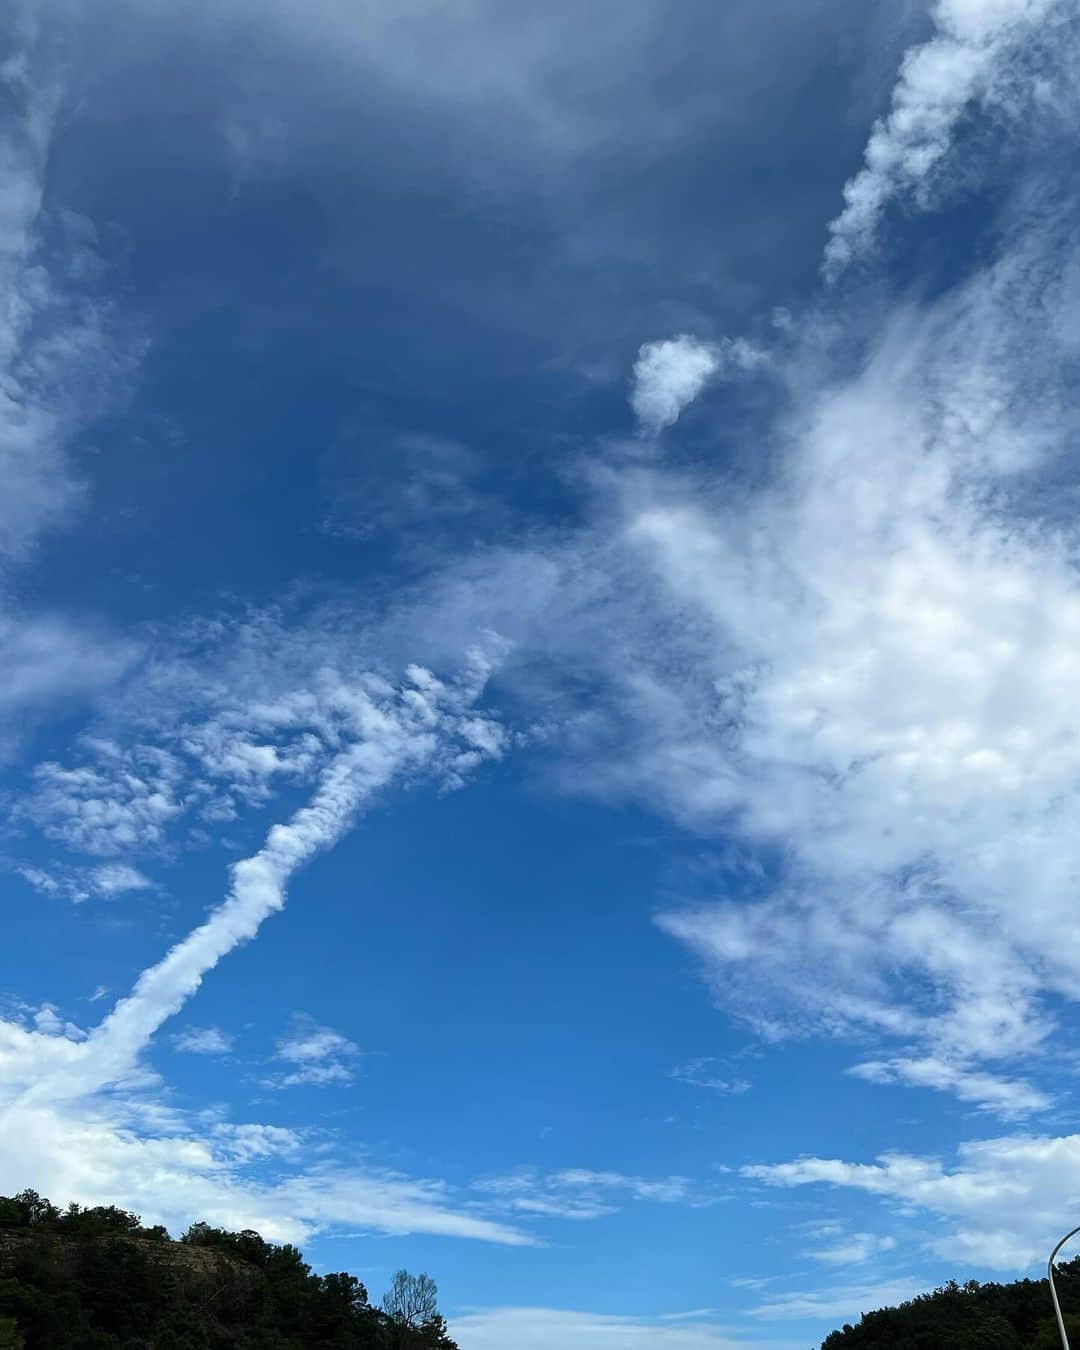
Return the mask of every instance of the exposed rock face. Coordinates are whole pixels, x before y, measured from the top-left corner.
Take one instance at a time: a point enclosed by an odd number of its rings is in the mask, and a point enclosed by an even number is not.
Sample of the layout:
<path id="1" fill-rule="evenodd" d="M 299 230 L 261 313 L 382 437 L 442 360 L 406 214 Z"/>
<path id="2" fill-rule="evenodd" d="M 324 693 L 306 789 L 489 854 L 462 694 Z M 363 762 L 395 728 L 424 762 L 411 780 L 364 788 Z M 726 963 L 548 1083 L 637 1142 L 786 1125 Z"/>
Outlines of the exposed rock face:
<path id="1" fill-rule="evenodd" d="M 136 1236 L 106 1234 L 96 1237 L 42 1234 L 31 1228 L 0 1228 L 0 1278 L 16 1274 L 22 1261 L 41 1259 L 46 1253 L 49 1265 L 64 1274 L 73 1274 L 86 1260 L 88 1255 L 115 1253 L 117 1245 L 169 1274 L 177 1298 L 206 1310 L 226 1303 L 233 1309 L 242 1308 L 265 1277 L 257 1268 L 212 1248 Z"/>
<path id="2" fill-rule="evenodd" d="M 87 1246 L 106 1246 L 111 1243 L 121 1243 L 142 1254 L 150 1261 L 183 1273 L 196 1282 L 214 1281 L 225 1275 L 240 1279 L 257 1280 L 260 1274 L 256 1269 L 215 1249 L 172 1241 L 118 1234 L 106 1234 L 92 1238 L 80 1235 L 42 1234 L 31 1228 L 0 1228 L 0 1275 L 9 1274 L 21 1257 L 47 1243 L 52 1257 L 61 1266 L 76 1259 Z"/>

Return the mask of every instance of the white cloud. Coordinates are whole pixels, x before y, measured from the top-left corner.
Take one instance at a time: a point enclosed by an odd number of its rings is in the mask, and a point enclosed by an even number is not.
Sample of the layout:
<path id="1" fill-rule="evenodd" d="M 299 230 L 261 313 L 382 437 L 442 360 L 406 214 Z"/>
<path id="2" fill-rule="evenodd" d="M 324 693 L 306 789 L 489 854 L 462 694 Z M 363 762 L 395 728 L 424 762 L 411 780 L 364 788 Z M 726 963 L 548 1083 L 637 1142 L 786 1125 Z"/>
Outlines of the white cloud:
<path id="1" fill-rule="evenodd" d="M 48 397 L 48 371 L 40 381 L 30 351 L 35 323 L 60 303 L 47 272 L 40 267 L 38 229 L 44 190 L 45 166 L 58 99 L 56 83 L 32 75 L 25 60 L 8 60 L 0 68 L 0 87 L 13 108 L 0 133 L 0 273 L 7 299 L 0 322 L 0 362 L 6 378 L 0 397 L 0 473 L 6 486 L 0 511 L 0 558 L 20 557 L 43 529 L 65 516 L 80 492 L 71 475 L 62 447 L 58 417 Z M 81 335 L 76 328 L 71 335 L 74 341 Z"/>
<path id="2" fill-rule="evenodd" d="M 651 1179 L 612 1172 L 583 1169 L 566 1169 L 544 1175 L 529 1167 L 512 1173 L 475 1182 L 475 1188 L 508 1210 L 540 1216 L 587 1220 L 616 1212 L 622 1203 L 629 1201 L 684 1205 L 698 1207 L 713 1203 L 713 1199 L 698 1189 L 687 1177 L 674 1176 Z"/>
<path id="3" fill-rule="evenodd" d="M 153 883 L 135 867 L 122 863 L 108 863 L 92 869 L 89 875 L 89 881 L 96 893 L 106 898 L 132 891 L 150 889 Z"/>
<path id="4" fill-rule="evenodd" d="M 245 1169 L 273 1157 L 282 1163 L 297 1157 L 290 1131 L 264 1125 L 177 1131 L 163 1128 L 168 1122 L 148 1112 L 151 1129 L 133 1101 L 103 1097 L 95 1102 L 30 1105 L 24 1102 L 0 1107 L 0 1193 L 11 1193 L 29 1184 L 59 1203 L 118 1204 L 141 1214 L 146 1223 L 163 1222 L 176 1234 L 197 1218 L 236 1229 L 252 1226 L 273 1241 L 304 1242 L 316 1232 L 344 1226 L 399 1236 L 418 1232 L 526 1246 L 531 1240 L 516 1228 L 480 1215 L 444 1184 L 374 1169 L 365 1170 L 328 1164 L 273 1180 L 259 1180 Z"/>
<path id="5" fill-rule="evenodd" d="M 533 1307 L 508 1307 L 475 1311 L 452 1320 L 450 1331 L 463 1350 L 503 1350 L 510 1345 L 516 1350 L 598 1350 L 751 1350 L 801 1350 L 803 1341 L 746 1340 L 722 1327 L 702 1321 L 621 1316 Z"/>
<path id="6" fill-rule="evenodd" d="M 42 763 L 34 772 L 34 792 L 16 810 L 16 817 L 36 824 L 47 837 L 64 843 L 69 849 L 100 855 L 123 853 L 161 844 L 169 823 L 185 809 L 180 792 L 180 766 L 175 756 L 155 746 L 140 746 L 128 751 L 100 739 L 87 739 L 86 748 L 96 760 L 70 769 L 54 762 Z"/>
<path id="7" fill-rule="evenodd" d="M 909 50 L 904 57 L 888 117 L 876 124 L 865 151 L 865 167 L 844 187 L 845 210 L 832 222 L 825 258 L 826 274 L 834 276 L 872 244 L 882 214 L 891 199 L 908 192 L 920 198 L 949 151 L 958 123 L 971 103 L 1001 103 L 1013 87 L 1011 66 L 1023 56 L 1024 46 L 1039 36 L 1058 0 L 936 0 L 932 12 L 936 32 L 930 40 Z"/>
<path id="8" fill-rule="evenodd" d="M 287 882 L 298 868 L 338 840 L 373 796 L 396 779 L 413 775 L 457 778 L 479 758 L 473 704 L 488 677 L 488 660 L 476 651 L 466 672 L 455 682 L 442 682 L 424 668 L 410 666 L 400 687 L 371 676 L 351 686 L 333 686 L 342 716 L 333 751 L 319 773 L 312 798 L 285 823 L 273 825 L 260 852 L 233 865 L 231 893 L 210 917 L 139 978 L 135 988 L 90 1035 L 78 1063 L 70 1062 L 62 1078 L 56 1078 L 49 1063 L 42 1074 L 30 1055 L 21 1066 L 26 1093 L 33 1099 L 76 1097 L 90 1093 L 134 1070 L 139 1055 L 159 1028 L 197 990 L 205 974 L 236 946 L 253 938 L 264 920 L 284 906 Z M 133 819 L 157 829 L 163 813 L 174 801 L 129 771 L 115 776 L 129 787 L 120 821 L 101 791 L 100 775 L 90 770 L 68 772 L 49 764 L 45 779 L 50 804 L 58 797 L 62 810 L 45 814 L 46 828 L 59 817 L 59 829 L 91 849 L 102 849 L 121 833 L 127 843 Z M 176 776 L 174 759 L 164 752 L 141 748 L 138 764 L 152 763 L 172 783 Z M 127 767 L 132 758 L 107 745 L 106 757 Z M 14 1059 L 7 1074 L 11 1082 L 21 1070 Z"/>
<path id="9" fill-rule="evenodd" d="M 213 1128 L 212 1135 L 231 1156 L 241 1162 L 295 1155 L 303 1146 L 302 1134 L 295 1130 L 271 1125 L 254 1123 L 238 1124 L 221 1123 Z"/>
<path id="10" fill-rule="evenodd" d="M 18 737 L 17 718 L 32 709 L 38 712 L 78 697 L 90 695 L 113 684 L 132 664 L 139 652 L 136 642 L 108 637 L 90 624 L 43 613 L 24 613 L 15 618 L 0 609 L 0 645 L 6 655 L 0 677 L 0 758 L 6 758 Z M 0 580 L 10 583 L 0 565 Z"/>
<path id="11" fill-rule="evenodd" d="M 31 790 L 13 803 L 12 818 L 74 852 L 110 856 L 155 852 L 172 854 L 205 836 L 205 826 L 234 821 L 245 806 L 265 806 L 283 789 L 317 783 L 357 731 L 362 708 L 392 697 L 392 686 L 380 672 L 386 651 L 374 652 L 378 630 L 353 608 L 341 606 L 286 616 L 277 610 L 223 614 L 162 637 L 153 662 L 142 662 L 101 701 L 93 733 L 80 736 L 71 760 L 41 762 L 31 773 Z M 453 754 L 437 756 L 436 771 L 443 787 L 460 786 L 483 761 L 501 757 L 509 743 L 505 729 L 462 703 L 453 710 Z M 402 709 L 421 737 L 435 728 L 422 723 L 445 690 L 428 672 L 413 666 L 401 695 Z M 501 651 L 499 640 L 487 632 L 485 650 Z M 86 868 L 71 868 L 86 890 Z M 404 765 L 407 779 L 416 768 Z"/>
<path id="12" fill-rule="evenodd" d="M 142 1060 L 160 1026 L 186 1003 L 209 970 L 284 904 L 286 884 L 299 866 L 336 841 L 377 792 L 395 781 L 457 782 L 483 752 L 499 753 L 500 739 L 474 707 L 488 677 L 489 660 L 477 651 L 459 678 L 443 681 L 422 667 L 410 666 L 398 686 L 370 673 L 350 682 L 326 672 L 336 719 L 323 727 L 325 742 L 311 799 L 286 822 L 272 827 L 261 850 L 234 866 L 230 895 L 206 920 L 138 979 L 133 990 L 89 1034 L 67 1022 L 51 1004 L 37 1010 L 32 1021 L 0 1020 L 0 1190 L 31 1185 L 62 1202 L 119 1203 L 176 1229 L 197 1217 L 234 1227 L 256 1227 L 271 1239 L 299 1241 L 322 1229 L 345 1225 L 396 1234 L 422 1232 L 520 1245 L 533 1239 L 437 1181 L 335 1164 L 324 1147 L 325 1163 L 264 1180 L 249 1171 L 272 1158 L 279 1164 L 302 1155 L 295 1133 L 270 1124 L 190 1121 L 160 1097 L 160 1083 Z M 301 1077 L 347 1064 L 354 1047 L 337 1033 L 308 1022 L 295 1025 L 278 1050 Z M 174 782 L 182 776 L 167 752 L 126 751 L 101 740 L 85 743 L 127 791 L 126 804 L 145 800 L 148 762 Z M 45 815 L 91 850 L 116 830 L 114 819 L 67 810 Z M 98 770 L 69 774 L 49 766 L 43 782 L 79 803 L 101 794 Z M 189 1027 L 175 1038 L 176 1047 L 205 1054 L 228 1050 L 228 1038 L 216 1029 Z M 281 703 L 261 710 L 263 719 L 296 727 L 296 710 Z M 308 710 L 326 707 L 298 688 L 293 702 Z"/>
<path id="13" fill-rule="evenodd" d="M 89 892 L 69 878 L 62 879 L 43 869 L 29 864 L 21 864 L 16 867 L 16 871 L 28 884 L 41 893 L 53 897 L 62 897 L 70 899 L 76 903 L 89 898 Z"/>
<path id="14" fill-rule="evenodd" d="M 772 1035 L 785 1029 L 873 1032 L 912 1047 L 872 1057 L 895 1077 L 923 1082 L 1004 1114 L 1044 1107 L 1050 1094 L 986 1064 L 1036 1052 L 1055 1023 L 1046 996 L 1080 993 L 1080 954 L 1068 915 L 1080 860 L 1080 749 L 1070 691 L 1080 682 L 1080 602 L 1068 526 L 1029 517 L 1033 483 L 1069 444 L 1072 422 L 1067 392 L 1053 373 L 1068 347 L 1058 225 L 1052 216 L 1008 245 L 1000 262 L 924 312 L 897 311 L 881 326 L 857 372 L 823 383 L 797 362 L 789 373 L 793 407 L 774 434 L 783 447 L 764 488 L 636 470 L 621 477 L 626 538 L 662 580 L 659 598 L 638 575 L 635 598 L 616 619 L 639 636 L 608 669 L 609 688 L 628 717 L 609 764 L 588 766 L 593 782 L 610 791 L 638 791 L 699 829 L 779 852 L 784 864 L 763 898 L 667 912 L 658 921 L 701 956 L 719 997 Z"/>
<path id="15" fill-rule="evenodd" d="M 228 1054 L 232 1049 L 234 1040 L 233 1036 L 216 1027 L 207 1027 L 187 1026 L 173 1035 L 172 1042 L 175 1048 L 183 1052 L 215 1056 Z"/>
<path id="16" fill-rule="evenodd" d="M 76 1025 L 62 1018 L 56 1006 L 45 1002 L 31 1015 L 36 1031 L 47 1037 L 63 1037 L 70 1041 L 79 1041 L 85 1039 L 86 1033 Z"/>
<path id="17" fill-rule="evenodd" d="M 875 1283 L 839 1285 L 773 1295 L 749 1311 L 749 1316 L 768 1321 L 816 1319 L 829 1322 L 844 1321 L 856 1322 L 863 1313 L 894 1305 L 912 1298 L 925 1290 L 925 1284 L 915 1279 L 899 1279 Z"/>
<path id="18" fill-rule="evenodd" d="M 150 889 L 154 884 L 137 869 L 126 863 L 109 863 L 90 868 L 55 867 L 50 871 L 32 864 L 19 864 L 16 868 L 19 875 L 39 892 L 48 896 L 68 899 L 75 903 L 80 903 L 96 896 L 107 900 L 128 892 Z"/>
<path id="19" fill-rule="evenodd" d="M 305 1015 L 296 1014 L 289 1034 L 277 1043 L 276 1058 L 293 1066 L 288 1071 L 265 1080 L 267 1085 L 280 1089 L 302 1086 L 346 1085 L 352 1082 L 356 1074 L 355 1061 L 362 1052 L 356 1044 L 340 1033 L 328 1027 L 321 1026 Z"/>
<path id="20" fill-rule="evenodd" d="M 640 349 L 634 368 L 630 402 L 644 432 L 654 435 L 675 423 L 684 408 L 699 396 L 709 381 L 717 375 L 752 370 L 767 359 L 763 352 L 743 339 L 704 342 L 685 333 L 673 338 L 644 344 Z"/>
<path id="21" fill-rule="evenodd" d="M 74 230 L 46 246 L 43 231 L 46 167 L 61 89 L 45 58 L 30 45 L 17 44 L 0 66 L 0 92 L 5 110 L 0 138 L 0 334 L 0 638 L 5 657 L 0 673 L 0 758 L 7 758 L 25 728 L 26 714 L 52 702 L 96 691 L 117 677 L 136 655 L 133 644 L 113 641 L 90 626 L 56 614 L 24 611 L 14 598 L 17 569 L 28 560 L 42 534 L 67 521 L 84 496 L 67 450 L 72 434 L 95 415 L 126 364 L 122 350 L 112 338 L 106 307 L 74 278 L 93 269 L 85 231 Z M 63 220 L 54 220 L 54 235 L 63 236 Z"/>
<path id="22" fill-rule="evenodd" d="M 920 1058 L 897 1057 L 887 1060 L 866 1061 L 852 1067 L 851 1073 L 868 1081 L 885 1084 L 899 1083 L 953 1093 L 959 1100 L 973 1103 L 978 1109 L 993 1112 L 1007 1118 L 1019 1117 L 1047 1109 L 1053 1102 L 1053 1097 L 1022 1080 L 1006 1078 L 971 1069 L 965 1065 L 928 1055 Z"/>
<path id="23" fill-rule="evenodd" d="M 881 1236 L 866 1232 L 858 1232 L 844 1235 L 836 1241 L 825 1246 L 808 1250 L 807 1255 L 813 1259 L 828 1265 L 847 1266 L 863 1263 L 883 1253 L 893 1250 L 897 1245 L 896 1238 L 887 1235 Z"/>
<path id="24" fill-rule="evenodd" d="M 824 1185 L 861 1191 L 933 1216 L 946 1224 L 945 1231 L 928 1242 L 929 1249 L 953 1262 L 1002 1270 L 1025 1269 L 1044 1259 L 1067 1225 L 1068 1198 L 1080 1195 L 1080 1135 L 1059 1137 L 1016 1135 L 960 1144 L 951 1168 L 940 1159 L 897 1153 L 884 1154 L 873 1163 L 855 1163 L 812 1156 L 776 1165 L 758 1165 L 745 1169 L 746 1175 L 777 1187 Z"/>

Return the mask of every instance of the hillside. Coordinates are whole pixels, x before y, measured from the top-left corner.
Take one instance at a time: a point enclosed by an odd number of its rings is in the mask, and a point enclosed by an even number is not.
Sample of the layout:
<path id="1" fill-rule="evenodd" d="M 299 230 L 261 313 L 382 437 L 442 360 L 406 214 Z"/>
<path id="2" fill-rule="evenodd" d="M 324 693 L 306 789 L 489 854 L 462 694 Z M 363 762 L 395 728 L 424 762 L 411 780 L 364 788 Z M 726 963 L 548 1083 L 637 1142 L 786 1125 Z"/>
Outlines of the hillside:
<path id="1" fill-rule="evenodd" d="M 268 1243 L 253 1231 L 234 1233 L 197 1223 L 176 1241 L 161 1227 L 145 1228 L 136 1215 L 112 1206 L 61 1211 L 33 1191 L 0 1198 L 0 1350 L 316 1350 L 456 1350 L 435 1307 L 435 1285 L 428 1279 L 399 1273 L 383 1307 L 372 1306 L 362 1282 L 347 1273 L 315 1275 L 295 1247 Z"/>
<path id="2" fill-rule="evenodd" d="M 857 1325 L 847 1325 L 827 1336 L 821 1350 L 1062 1350 L 1054 1318 L 1047 1281 L 1026 1279 L 1007 1284 L 953 1283 L 897 1306 L 865 1314 Z M 1073 1347 L 1080 1347 L 1080 1258 L 1056 1267 L 1055 1280 Z"/>
<path id="3" fill-rule="evenodd" d="M 237 1233 L 196 1222 L 176 1241 L 161 1227 L 144 1227 L 137 1216 L 114 1206 L 59 1209 L 31 1190 L 0 1199 L 0 1350 L 457 1350 L 435 1304 L 436 1286 L 426 1277 L 399 1272 L 382 1306 L 373 1306 L 361 1281 L 346 1273 L 315 1275 L 295 1246 L 270 1244 L 252 1230 Z M 820 1350 L 1061 1350 L 1045 1279 L 1007 1283 L 952 1283 L 895 1307 L 874 1311 L 826 1336 Z M 1058 1267 L 1058 1287 L 1074 1347 L 1080 1350 L 1080 1258 Z"/>

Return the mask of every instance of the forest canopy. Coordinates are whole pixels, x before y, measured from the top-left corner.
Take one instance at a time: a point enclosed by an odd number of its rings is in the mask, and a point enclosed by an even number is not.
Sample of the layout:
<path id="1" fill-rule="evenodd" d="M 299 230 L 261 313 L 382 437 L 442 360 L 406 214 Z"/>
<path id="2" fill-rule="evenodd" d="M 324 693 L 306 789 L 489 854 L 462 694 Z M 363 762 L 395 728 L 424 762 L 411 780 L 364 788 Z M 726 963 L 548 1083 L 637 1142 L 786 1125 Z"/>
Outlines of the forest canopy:
<path id="1" fill-rule="evenodd" d="M 438 1309 L 436 1284 L 428 1275 L 397 1271 L 379 1304 L 373 1304 L 363 1283 L 350 1273 L 315 1274 L 296 1247 L 268 1242 L 253 1230 L 235 1232 L 196 1221 L 177 1241 L 160 1225 L 144 1226 L 138 1215 L 114 1206 L 59 1208 L 33 1190 L 0 1199 L 0 1350 L 458 1350 Z M 872 1311 L 826 1336 L 821 1350 L 1061 1350 L 1046 1280 L 1026 1279 L 1010 1283 L 953 1282 L 894 1307 Z M 1080 1258 L 1057 1267 L 1057 1284 L 1072 1344 L 1080 1348 Z"/>
<path id="2" fill-rule="evenodd" d="M 294 1246 L 269 1243 L 253 1230 L 234 1232 L 196 1222 L 176 1241 L 160 1225 L 144 1226 L 137 1215 L 113 1206 L 59 1208 L 33 1190 L 0 1199 L 0 1350 L 315 1350 L 457 1350 L 437 1309 L 437 1285 L 427 1276 L 398 1272 L 381 1306 L 373 1305 L 361 1281 L 349 1273 L 315 1274 Z"/>
<path id="3" fill-rule="evenodd" d="M 864 1314 L 857 1325 L 847 1325 L 826 1337 L 821 1350 L 1061 1350 L 1061 1341 L 1053 1315 L 1047 1280 L 1026 1279 L 1006 1284 L 969 1282 L 961 1284 L 954 1282 L 902 1304 Z M 1080 1258 L 1055 1267 L 1055 1282 L 1066 1319 L 1067 1329 L 1072 1345 L 1080 1348 Z"/>

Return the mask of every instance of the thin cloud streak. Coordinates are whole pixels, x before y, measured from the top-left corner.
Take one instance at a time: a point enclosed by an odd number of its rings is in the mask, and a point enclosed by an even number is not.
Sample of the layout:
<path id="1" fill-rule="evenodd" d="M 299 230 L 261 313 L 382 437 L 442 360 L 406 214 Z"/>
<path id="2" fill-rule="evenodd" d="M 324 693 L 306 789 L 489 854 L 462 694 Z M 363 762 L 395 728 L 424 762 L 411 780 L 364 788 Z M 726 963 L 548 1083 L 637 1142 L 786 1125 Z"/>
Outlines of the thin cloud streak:
<path id="1" fill-rule="evenodd" d="M 331 758 L 310 801 L 285 823 L 273 825 L 261 850 L 234 865 L 231 892 L 207 920 L 182 940 L 156 965 L 143 972 L 130 995 L 120 1001 L 82 1046 L 73 1049 L 62 1077 L 49 1072 L 26 1087 L 26 1102 L 80 1098 L 113 1083 L 133 1068 L 140 1053 L 163 1023 L 183 1006 L 218 962 L 237 946 L 253 938 L 265 920 L 284 906 L 287 883 L 296 870 L 341 838 L 364 806 L 397 776 L 422 766 L 433 767 L 448 744 L 457 753 L 458 723 L 483 686 L 489 670 L 486 660 L 477 654 L 475 667 L 459 686 L 442 684 L 427 671 L 412 667 L 401 689 L 382 697 L 358 687 L 352 695 L 353 741 Z"/>
<path id="2" fill-rule="evenodd" d="M 374 797 L 394 781 L 423 775 L 454 787 L 483 759 L 502 753 L 500 730 L 473 710 L 493 665 L 478 649 L 459 678 L 443 682 L 422 667 L 411 666 L 397 688 L 377 676 L 335 689 L 337 704 L 350 710 L 346 728 L 339 724 L 331 739 L 343 743 L 320 770 L 311 799 L 285 822 L 272 827 L 261 850 L 234 866 L 231 891 L 223 904 L 136 982 L 135 987 L 90 1034 L 63 1022 L 52 1008 L 41 1009 L 33 1027 L 7 1019 L 0 1023 L 0 1188 L 33 1184 L 65 1201 L 125 1203 L 174 1226 L 199 1214 L 208 1221 L 261 1229 L 269 1238 L 298 1241 L 326 1227 L 363 1224 L 384 1233 L 426 1232 L 525 1246 L 535 1240 L 511 1225 L 475 1212 L 441 1183 L 329 1164 L 269 1182 L 245 1175 L 243 1168 L 269 1157 L 295 1154 L 295 1136 L 269 1124 L 196 1126 L 158 1100 L 158 1081 L 139 1061 L 158 1031 L 197 991 L 205 975 L 285 904 L 287 884 L 298 868 L 335 843 Z M 336 1033 L 306 1024 L 281 1044 L 281 1055 L 302 1073 L 340 1063 L 354 1047 Z M 217 1029 L 191 1027 L 174 1037 L 176 1049 L 202 1054 L 227 1053 L 232 1040 Z"/>

